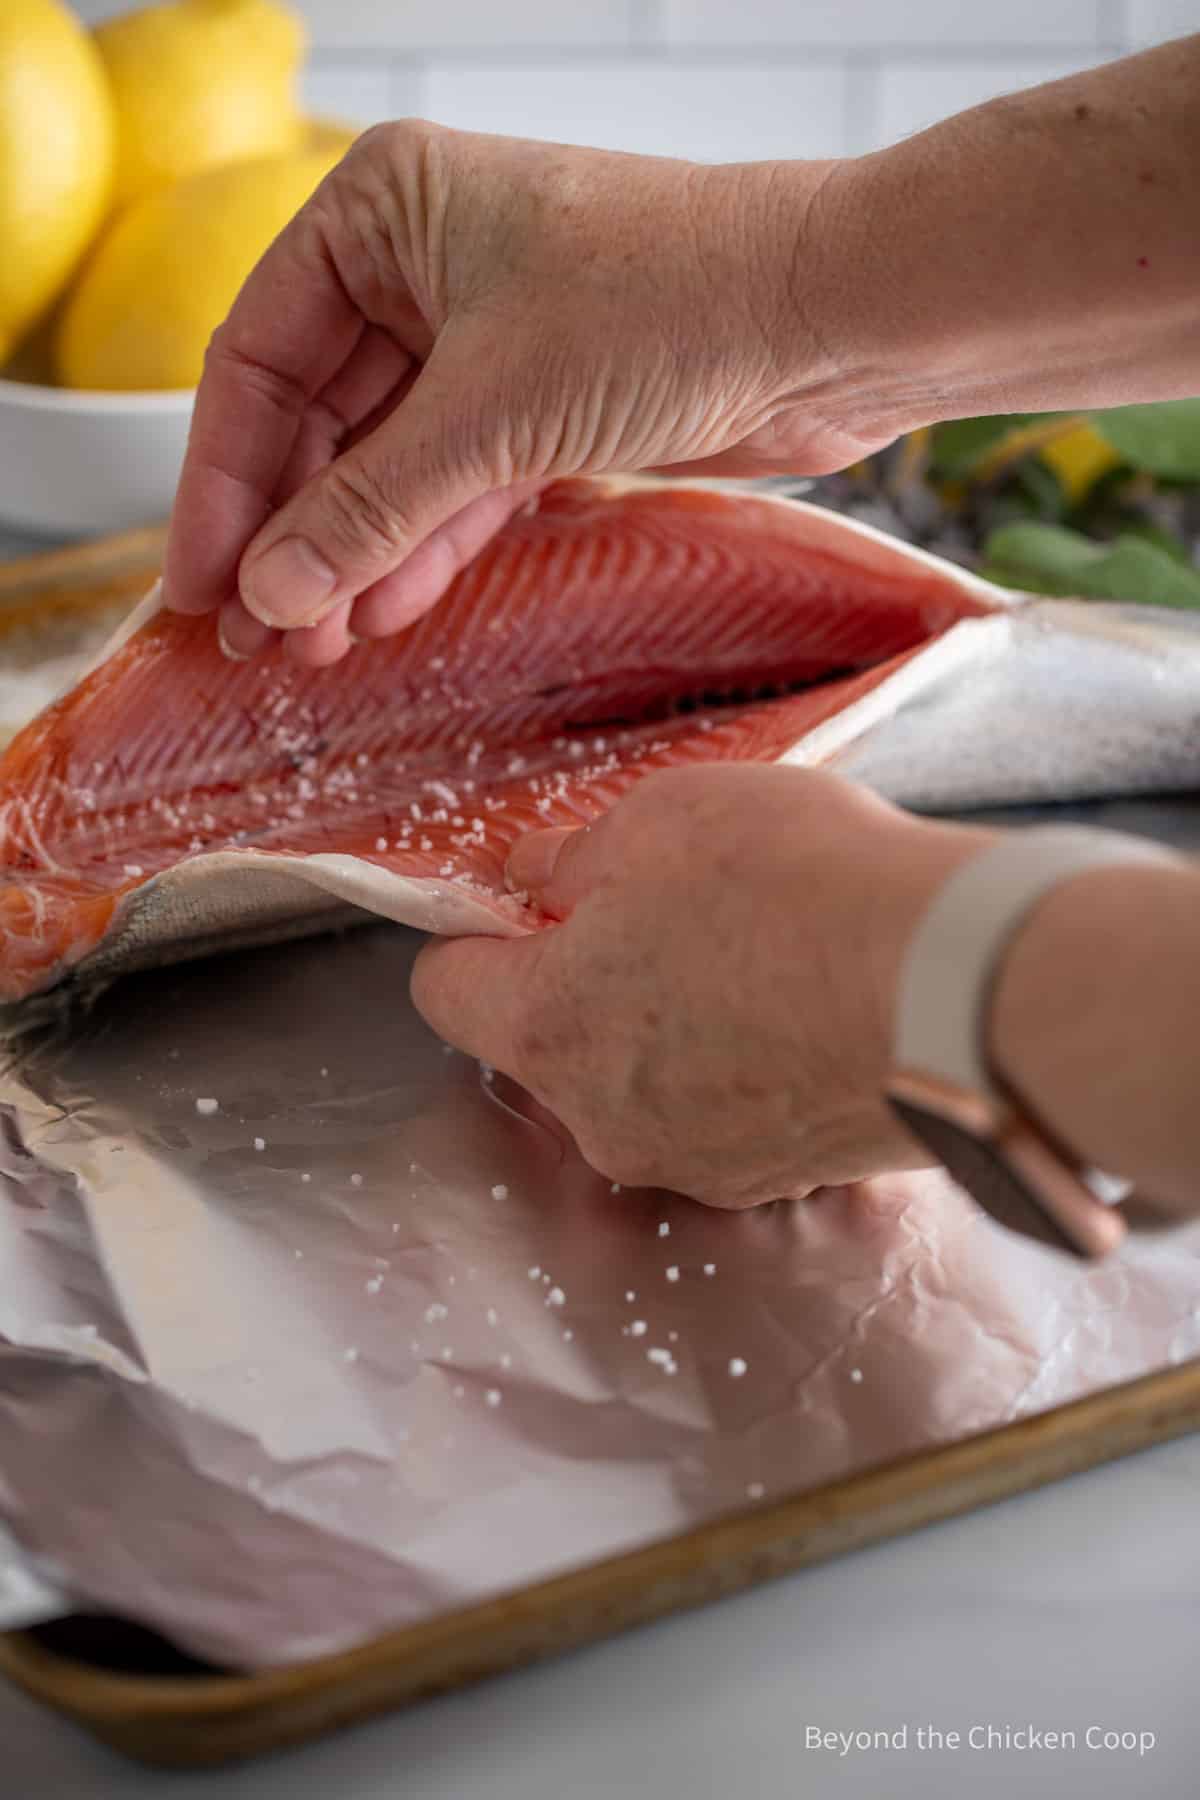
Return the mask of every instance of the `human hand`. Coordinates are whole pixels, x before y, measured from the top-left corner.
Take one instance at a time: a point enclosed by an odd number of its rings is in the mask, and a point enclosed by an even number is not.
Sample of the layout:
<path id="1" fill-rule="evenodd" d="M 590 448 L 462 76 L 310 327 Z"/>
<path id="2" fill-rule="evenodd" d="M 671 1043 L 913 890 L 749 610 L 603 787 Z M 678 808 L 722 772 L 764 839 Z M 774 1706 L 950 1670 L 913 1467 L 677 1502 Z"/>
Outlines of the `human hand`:
<path id="1" fill-rule="evenodd" d="M 170 533 L 164 585 L 169 606 L 192 614 L 220 607 L 222 639 L 233 655 L 255 654 L 278 627 L 312 627 L 287 636 L 287 651 L 308 665 L 336 661 L 354 637 L 385 637 L 420 615 L 512 512 L 546 479 L 582 472 L 683 466 L 702 473 L 826 472 L 861 457 L 901 429 L 870 411 L 881 403 L 841 338 L 841 287 L 857 275 L 829 250 L 853 164 L 710 166 L 459 133 L 406 122 L 365 133 L 262 259 L 210 346 Z"/>
<path id="2" fill-rule="evenodd" d="M 621 1183 L 666 1187 L 718 1206 L 742 1207 L 929 1161 L 887 1109 L 882 1093 L 890 1055 L 893 999 L 904 948 L 927 901 L 953 868 L 991 841 L 994 833 L 917 820 L 831 775 L 775 767 L 713 766 L 650 775 L 591 828 L 532 834 L 513 848 L 509 876 L 561 922 L 522 940 L 471 939 L 431 941 L 415 963 L 412 997 L 440 1035 L 517 1080 L 569 1127 L 588 1163 Z"/>

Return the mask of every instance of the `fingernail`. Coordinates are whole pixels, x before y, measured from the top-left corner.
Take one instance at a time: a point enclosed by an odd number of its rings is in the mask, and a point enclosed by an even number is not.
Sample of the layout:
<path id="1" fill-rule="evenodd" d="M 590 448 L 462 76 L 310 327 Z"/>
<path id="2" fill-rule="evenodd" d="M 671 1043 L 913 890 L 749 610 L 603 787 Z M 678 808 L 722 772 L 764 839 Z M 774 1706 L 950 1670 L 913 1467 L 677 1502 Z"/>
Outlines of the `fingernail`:
<path id="1" fill-rule="evenodd" d="M 327 606 L 336 584 L 335 572 L 322 555 L 304 538 L 287 537 L 272 545 L 240 573 L 240 587 L 243 599 L 249 610 L 264 623 L 288 628 L 315 623 Z"/>
<path id="2" fill-rule="evenodd" d="M 509 854 L 504 877 L 510 890 L 522 892 L 538 892 L 548 886 L 553 876 L 563 844 L 572 834 L 570 828 L 536 831 L 517 841 Z"/>
<path id="3" fill-rule="evenodd" d="M 249 654 L 234 647 L 227 635 L 224 621 L 218 619 L 218 642 L 222 655 L 231 662 L 239 662 L 251 660 Z"/>

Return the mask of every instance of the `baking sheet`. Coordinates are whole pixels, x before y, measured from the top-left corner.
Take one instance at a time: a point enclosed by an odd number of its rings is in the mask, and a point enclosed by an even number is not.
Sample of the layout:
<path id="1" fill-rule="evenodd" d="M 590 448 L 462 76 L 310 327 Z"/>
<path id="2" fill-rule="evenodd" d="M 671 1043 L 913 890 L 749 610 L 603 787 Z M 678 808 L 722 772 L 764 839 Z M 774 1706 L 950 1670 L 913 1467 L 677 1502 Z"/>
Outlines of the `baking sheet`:
<path id="1" fill-rule="evenodd" d="M 406 1002 L 414 935 L 385 927 L 129 979 L 18 1047 L 0 1083 L 0 1514 L 20 1541 L 23 1566 L 56 1582 L 67 1603 L 140 1619 L 212 1663 L 255 1669 L 306 1659 L 916 1450 L 1018 1418 L 1200 1352 L 1200 1228 L 1142 1243 L 1093 1270 L 1002 1234 L 937 1174 L 889 1179 L 734 1216 L 651 1192 L 614 1192 L 518 1091 L 435 1042 Z"/>

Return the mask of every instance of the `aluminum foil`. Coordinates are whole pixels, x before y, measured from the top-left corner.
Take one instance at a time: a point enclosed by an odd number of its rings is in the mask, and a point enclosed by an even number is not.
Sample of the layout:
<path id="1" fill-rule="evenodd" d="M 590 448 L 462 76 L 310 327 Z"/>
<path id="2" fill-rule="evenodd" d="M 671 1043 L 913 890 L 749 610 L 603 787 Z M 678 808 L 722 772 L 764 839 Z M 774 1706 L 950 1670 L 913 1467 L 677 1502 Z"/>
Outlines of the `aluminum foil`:
<path id="1" fill-rule="evenodd" d="M 926 1446 L 964 1436 L 1200 1352 L 1200 1228 L 1140 1243 L 1096 1270 L 1002 1233 L 938 1174 L 887 1179 L 736 1215 L 655 1192 L 613 1190 L 518 1090 L 432 1039 L 406 1001 L 415 934 L 384 926 L 126 979 L 77 1015 L 47 1021 L 14 1048 L 0 1084 L 0 1513 L 22 1548 L 8 1568 L 57 1585 L 64 1603 L 135 1617 L 216 1664 L 257 1668 L 347 1647 L 387 1630 Z"/>

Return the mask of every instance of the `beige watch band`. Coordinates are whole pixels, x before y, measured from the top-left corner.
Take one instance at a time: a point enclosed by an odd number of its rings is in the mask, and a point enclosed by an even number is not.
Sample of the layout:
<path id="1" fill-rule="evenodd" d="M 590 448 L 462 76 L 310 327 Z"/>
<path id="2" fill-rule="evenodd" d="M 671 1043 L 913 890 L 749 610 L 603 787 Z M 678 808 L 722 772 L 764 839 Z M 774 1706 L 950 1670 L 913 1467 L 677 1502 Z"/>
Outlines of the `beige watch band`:
<path id="1" fill-rule="evenodd" d="M 910 942 L 901 972 L 894 1025 L 894 1069 L 920 1072 L 995 1099 L 999 1091 L 986 1059 L 986 1030 L 989 1004 L 997 972 L 1007 947 L 1036 903 L 1060 882 L 1085 871 L 1118 864 L 1179 861 L 1176 854 L 1152 842 L 1122 834 L 1081 827 L 1051 826 L 1013 830 L 955 872 L 935 896 Z"/>

